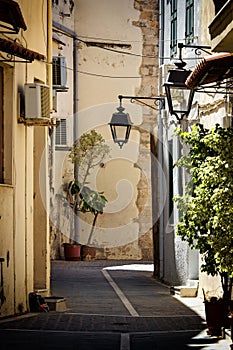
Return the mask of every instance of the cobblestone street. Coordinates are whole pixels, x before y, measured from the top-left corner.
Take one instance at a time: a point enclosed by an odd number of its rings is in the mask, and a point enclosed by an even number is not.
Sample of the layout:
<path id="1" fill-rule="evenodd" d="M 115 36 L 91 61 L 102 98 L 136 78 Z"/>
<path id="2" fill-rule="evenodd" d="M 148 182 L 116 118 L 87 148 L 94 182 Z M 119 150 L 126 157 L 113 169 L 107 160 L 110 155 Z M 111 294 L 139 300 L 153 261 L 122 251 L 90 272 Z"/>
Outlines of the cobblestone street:
<path id="1" fill-rule="evenodd" d="M 26 349 L 75 349 L 79 350 L 100 349 L 140 350 L 145 348 L 149 350 L 156 349 L 162 350 L 174 348 L 179 349 L 204 349 L 209 350 L 228 349 L 231 343 L 229 339 L 216 338 L 207 336 L 203 303 L 199 298 L 182 298 L 182 303 L 178 297 L 171 296 L 168 287 L 156 281 L 152 275 L 152 264 L 147 264 L 118 262 L 91 262 L 93 263 L 56 261 L 52 265 L 52 295 L 65 297 L 67 305 L 67 310 L 63 312 L 33 313 L 18 317 L 1 321 L 0 325 L 1 345 L 1 350 L 14 349 L 21 344 Z"/>

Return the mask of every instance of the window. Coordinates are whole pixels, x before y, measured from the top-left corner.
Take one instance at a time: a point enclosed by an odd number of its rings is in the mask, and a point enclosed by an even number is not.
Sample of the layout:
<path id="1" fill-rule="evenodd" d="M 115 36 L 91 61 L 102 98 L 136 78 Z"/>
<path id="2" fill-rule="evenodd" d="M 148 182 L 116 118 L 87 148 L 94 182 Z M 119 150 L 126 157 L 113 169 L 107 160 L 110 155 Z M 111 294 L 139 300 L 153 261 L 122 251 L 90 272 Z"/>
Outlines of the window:
<path id="1" fill-rule="evenodd" d="M 185 43 L 188 44 L 192 43 L 193 42 L 194 32 L 194 0 L 186 0 L 186 12 L 185 37 Z"/>
<path id="2" fill-rule="evenodd" d="M 4 183 L 4 123 L 3 104 L 3 69 L 4 68 L 0 67 L 0 183 Z"/>
<path id="3" fill-rule="evenodd" d="M 174 56 L 177 52 L 177 0 L 171 0 L 171 31 L 170 42 L 170 46 L 171 56 Z"/>
<path id="4" fill-rule="evenodd" d="M 67 120 L 65 119 L 61 119 L 57 127 L 56 128 L 56 145 L 67 145 Z"/>

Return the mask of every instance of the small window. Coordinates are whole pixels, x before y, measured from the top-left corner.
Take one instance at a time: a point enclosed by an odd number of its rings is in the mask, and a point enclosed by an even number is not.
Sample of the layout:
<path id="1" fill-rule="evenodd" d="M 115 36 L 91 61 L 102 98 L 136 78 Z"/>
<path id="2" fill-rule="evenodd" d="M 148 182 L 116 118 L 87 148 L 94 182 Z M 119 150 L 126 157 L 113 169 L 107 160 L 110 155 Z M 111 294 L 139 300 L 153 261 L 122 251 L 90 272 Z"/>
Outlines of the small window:
<path id="1" fill-rule="evenodd" d="M 194 32 L 194 0 L 186 0 L 186 15 L 185 34 L 185 43 L 188 44 L 192 43 L 193 42 Z"/>
<path id="2" fill-rule="evenodd" d="M 171 26 L 170 31 L 171 29 L 170 42 L 170 46 L 171 56 L 174 56 L 177 52 L 177 0 L 171 0 Z"/>
<path id="3" fill-rule="evenodd" d="M 67 120 L 65 119 L 61 119 L 57 127 L 56 128 L 56 145 L 67 145 Z"/>

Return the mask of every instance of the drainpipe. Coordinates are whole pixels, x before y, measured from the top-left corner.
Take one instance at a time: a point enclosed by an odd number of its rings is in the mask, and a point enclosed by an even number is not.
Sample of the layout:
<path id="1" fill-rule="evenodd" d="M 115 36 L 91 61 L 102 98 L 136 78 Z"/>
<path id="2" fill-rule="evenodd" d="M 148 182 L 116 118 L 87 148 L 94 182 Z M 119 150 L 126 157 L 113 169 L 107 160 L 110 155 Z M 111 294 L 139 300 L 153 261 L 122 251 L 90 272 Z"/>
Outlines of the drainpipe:
<path id="1" fill-rule="evenodd" d="M 78 77 L 77 71 L 78 67 L 78 56 L 77 51 L 78 39 L 77 34 L 73 31 L 57 22 L 53 21 L 53 27 L 61 33 L 62 33 L 67 36 L 73 38 L 73 141 L 75 142 L 78 138 L 78 125 L 77 121 L 78 105 L 78 91 L 77 87 Z M 76 233 L 78 232 L 78 220 L 76 214 L 74 217 L 74 237 L 76 237 Z M 74 177 L 77 181 L 78 175 L 78 166 L 76 162 L 74 164 Z"/>
<path id="2" fill-rule="evenodd" d="M 48 0 L 47 7 L 47 39 L 47 61 L 50 62 L 52 61 L 52 1 L 50 0 Z M 49 87 L 52 87 L 52 66 L 51 64 L 47 64 L 46 67 L 47 70 L 46 83 Z M 50 99 L 50 111 L 52 108 L 52 90 L 51 88 Z"/>
<path id="3" fill-rule="evenodd" d="M 78 98 L 77 79 L 78 59 L 77 51 L 78 47 L 77 46 L 78 42 L 77 37 L 74 37 L 73 40 L 73 115 L 73 137 L 74 143 L 78 138 L 78 125 L 77 121 L 78 105 Z M 78 178 L 78 167 L 77 162 L 75 162 L 74 167 L 74 177 L 76 181 Z"/>
<path id="4" fill-rule="evenodd" d="M 50 148 L 51 154 L 50 154 L 49 175 L 49 179 L 50 183 L 49 183 L 51 194 L 53 193 L 54 187 L 54 175 L 53 177 L 55 162 L 55 134 L 54 129 L 50 136 L 50 143 L 51 141 Z M 47 12 L 48 32 L 48 37 L 51 40 L 47 40 L 47 60 L 48 62 L 52 62 L 52 1 L 48 0 L 48 5 L 47 3 L 48 8 Z M 50 91 L 50 110 L 52 110 L 53 100 L 52 79 L 52 66 L 51 64 L 47 64 L 47 77 L 46 84 L 51 88 Z M 50 196 L 51 200 L 53 199 Z"/>
<path id="5" fill-rule="evenodd" d="M 77 78 L 78 61 L 77 48 L 77 43 L 78 45 L 77 37 L 74 37 L 73 40 L 73 141 L 76 142 L 78 138 L 78 127 L 77 123 L 78 103 L 78 99 Z M 77 215 L 74 215 L 74 239 L 75 237 L 78 241 L 78 219 Z M 74 179 L 78 181 L 78 165 L 76 161 L 74 163 Z"/>
<path id="6" fill-rule="evenodd" d="M 47 62 L 51 62 L 52 60 L 52 0 L 48 0 L 47 3 Z M 49 228 L 49 222 L 47 222 L 47 230 L 48 234 L 46 238 L 45 249 L 46 247 L 46 255 L 45 276 L 46 280 L 45 281 L 45 288 L 47 288 L 50 292 L 50 273 L 51 275 L 50 266 L 50 249 L 49 239 L 50 235 Z M 47 84 L 50 88 L 50 110 L 52 110 L 52 68 L 51 64 L 47 64 L 46 67 L 46 73 Z M 49 198 L 47 198 L 47 193 L 46 195 L 46 203 L 47 207 L 48 219 L 45 220 L 49 220 Z M 46 128 L 46 139 L 47 141 L 48 135 L 48 128 Z M 47 189 L 49 190 L 49 185 L 46 180 L 46 184 L 48 185 Z M 54 158 L 54 151 L 52 151 L 52 155 Z M 46 142 L 46 149 L 47 147 L 48 146 Z M 52 182 L 53 180 L 53 175 L 52 177 Z"/>
<path id="7" fill-rule="evenodd" d="M 162 114 L 165 110 L 159 109 L 158 122 L 158 159 L 160 166 L 158 169 L 158 186 L 160 190 L 159 199 L 159 211 L 164 204 L 164 179 L 162 169 L 163 171 L 163 131 Z M 159 272 L 159 277 L 162 281 L 164 278 L 164 211 L 162 208 L 159 221 L 159 269 L 158 274 Z M 163 56 L 164 58 L 164 1 L 160 0 L 159 3 L 159 54 L 160 60 L 159 58 L 159 63 L 161 66 L 164 62 Z"/>

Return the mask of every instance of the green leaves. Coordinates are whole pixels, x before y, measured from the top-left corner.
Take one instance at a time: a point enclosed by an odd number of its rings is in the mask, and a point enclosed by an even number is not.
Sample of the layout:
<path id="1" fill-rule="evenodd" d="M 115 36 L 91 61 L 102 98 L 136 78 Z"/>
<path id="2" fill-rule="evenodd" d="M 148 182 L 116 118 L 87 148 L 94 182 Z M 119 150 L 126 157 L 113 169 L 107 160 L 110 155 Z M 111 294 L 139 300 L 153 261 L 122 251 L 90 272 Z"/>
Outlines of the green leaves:
<path id="1" fill-rule="evenodd" d="M 95 215 L 98 214 L 102 214 L 105 206 L 107 202 L 107 200 L 103 194 L 93 190 L 87 186 L 83 186 L 81 190 L 81 186 L 78 181 L 74 181 L 71 186 L 71 194 L 74 196 L 78 197 L 77 203 L 76 210 L 84 213 L 86 212 L 90 212 Z"/>
<path id="2" fill-rule="evenodd" d="M 109 146 L 105 144 L 105 141 L 101 134 L 97 133 L 95 130 L 91 130 L 91 131 L 83 134 L 73 146 L 69 155 L 73 163 L 76 162 L 80 166 L 88 166 L 88 165 L 92 168 L 100 164 L 103 159 L 110 151 Z"/>
<path id="3" fill-rule="evenodd" d="M 218 124 L 213 130 L 204 129 L 202 125 L 196 124 L 191 132 L 184 132 L 177 130 L 177 134 L 189 148 L 189 152 L 180 158 L 176 166 L 185 168 L 191 174 L 191 180 L 186 184 L 185 195 L 174 198 L 177 204 L 178 209 L 183 212 L 181 221 L 177 226 L 177 233 L 181 238 L 189 243 L 191 247 L 199 249 L 203 257 L 202 270 L 212 275 L 227 272 L 233 277 L 233 200 L 233 130 L 221 128 Z"/>
<path id="4" fill-rule="evenodd" d="M 94 168 L 100 165 L 110 152 L 109 146 L 105 144 L 105 141 L 101 134 L 98 133 L 94 130 L 83 134 L 73 146 L 69 155 L 69 157 L 73 163 L 78 166 L 78 176 L 68 184 L 67 189 L 67 201 L 66 201 L 76 214 L 79 212 L 93 214 L 93 220 L 91 230 L 87 240 L 87 244 L 91 243 L 92 238 L 98 215 L 103 213 L 107 200 L 103 194 L 92 189 L 87 184 L 89 185 L 88 178 Z"/>

